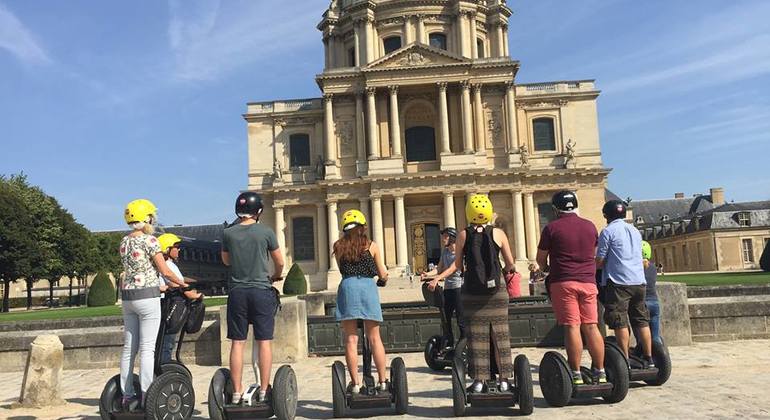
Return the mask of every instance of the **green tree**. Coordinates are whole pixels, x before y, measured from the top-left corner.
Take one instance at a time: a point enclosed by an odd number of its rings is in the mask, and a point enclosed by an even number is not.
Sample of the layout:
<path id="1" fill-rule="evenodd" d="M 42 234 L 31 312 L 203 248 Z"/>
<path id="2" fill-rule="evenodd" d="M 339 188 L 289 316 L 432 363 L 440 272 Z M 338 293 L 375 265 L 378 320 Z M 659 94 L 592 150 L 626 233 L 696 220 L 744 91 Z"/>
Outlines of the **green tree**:
<path id="1" fill-rule="evenodd" d="M 115 294 L 115 289 L 112 282 L 109 277 L 105 272 L 99 272 L 94 279 L 88 293 L 87 304 L 89 307 L 114 305 L 116 301 Z"/>
<path id="2" fill-rule="evenodd" d="M 71 214 L 57 203 L 56 212 L 58 223 L 62 230 L 56 248 L 60 259 L 62 263 L 57 268 L 59 269 L 49 274 L 49 298 L 53 300 L 53 288 L 62 276 L 67 276 L 71 279 L 69 283 L 69 301 L 71 306 L 72 296 L 72 280 L 77 273 L 95 272 L 97 268 L 93 264 L 93 250 L 89 241 L 91 236 L 89 231 L 85 227 L 78 223 Z"/>
<path id="3" fill-rule="evenodd" d="M 5 179 L 0 176 L 0 278 L 4 284 L 1 312 L 9 312 L 9 293 L 11 284 L 31 272 L 32 265 L 36 263 L 36 242 L 34 238 L 33 220 L 29 214 L 25 205 L 14 189 L 10 187 Z"/>
<path id="4" fill-rule="evenodd" d="M 301 295 L 307 293 L 307 285 L 304 273 L 298 264 L 294 263 L 287 274 L 283 287 L 283 294 L 288 295 Z"/>
<path id="5" fill-rule="evenodd" d="M 31 226 L 34 232 L 33 237 L 36 243 L 36 263 L 31 264 L 24 276 L 27 286 L 27 309 L 31 309 L 31 291 L 35 282 L 40 279 L 48 278 L 62 271 L 62 261 L 56 248 L 62 234 L 62 230 L 56 212 L 58 204 L 53 198 L 47 195 L 38 187 L 30 185 L 25 174 L 16 174 L 7 178 L 7 183 L 24 203 L 31 218 Z"/>

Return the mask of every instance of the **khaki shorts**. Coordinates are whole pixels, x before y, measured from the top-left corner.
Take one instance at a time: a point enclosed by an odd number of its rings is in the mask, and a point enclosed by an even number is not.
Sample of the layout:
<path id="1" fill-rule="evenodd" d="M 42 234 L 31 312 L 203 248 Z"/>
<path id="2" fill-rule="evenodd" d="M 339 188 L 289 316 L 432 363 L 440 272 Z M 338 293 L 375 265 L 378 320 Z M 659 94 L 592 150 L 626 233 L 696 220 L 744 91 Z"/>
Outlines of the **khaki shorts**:
<path id="1" fill-rule="evenodd" d="M 649 312 L 645 302 L 646 294 L 646 285 L 635 285 L 629 286 L 616 284 L 609 280 L 603 289 L 604 299 L 604 322 L 610 329 L 627 328 L 630 320 L 631 326 L 635 328 L 644 327 L 649 325 Z"/>

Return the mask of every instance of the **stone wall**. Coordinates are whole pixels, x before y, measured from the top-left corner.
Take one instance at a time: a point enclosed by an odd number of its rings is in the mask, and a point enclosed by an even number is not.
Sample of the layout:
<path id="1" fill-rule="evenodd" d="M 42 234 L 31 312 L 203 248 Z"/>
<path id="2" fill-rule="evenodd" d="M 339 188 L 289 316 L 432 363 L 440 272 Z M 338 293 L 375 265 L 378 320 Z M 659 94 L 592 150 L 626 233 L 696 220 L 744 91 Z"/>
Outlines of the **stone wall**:
<path id="1" fill-rule="evenodd" d="M 688 299 L 693 340 L 701 342 L 706 341 L 718 341 L 742 339 L 770 338 L 770 295 L 755 295 L 747 296 L 692 298 Z"/>

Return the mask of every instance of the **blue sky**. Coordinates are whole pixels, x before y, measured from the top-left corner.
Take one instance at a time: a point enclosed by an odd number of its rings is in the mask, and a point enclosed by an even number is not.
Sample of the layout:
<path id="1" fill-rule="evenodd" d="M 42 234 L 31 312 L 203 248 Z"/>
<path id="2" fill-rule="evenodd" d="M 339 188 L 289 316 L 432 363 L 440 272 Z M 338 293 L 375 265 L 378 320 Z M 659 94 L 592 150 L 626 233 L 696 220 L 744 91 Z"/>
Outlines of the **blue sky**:
<path id="1" fill-rule="evenodd" d="M 0 175 L 24 171 L 33 182 L 55 197 L 90 229 L 122 228 L 122 205 L 136 197 L 149 197 L 159 206 L 163 224 L 217 223 L 231 218 L 233 197 L 246 185 L 246 132 L 242 114 L 248 101 L 318 96 L 314 75 L 323 69 L 322 43 L 315 27 L 328 1 L 314 0 L 294 1 L 177 1 L 137 0 L 130 2 L 0 0 Z M 621 196 L 639 199 L 668 197 L 680 191 L 690 195 L 723 185 L 728 201 L 770 199 L 770 49 L 770 0 L 720 1 L 542 0 L 508 2 L 515 12 L 510 21 L 510 55 L 522 62 L 517 82 L 596 78 L 600 89 L 599 118 L 604 165 L 613 168 L 609 187 Z"/>

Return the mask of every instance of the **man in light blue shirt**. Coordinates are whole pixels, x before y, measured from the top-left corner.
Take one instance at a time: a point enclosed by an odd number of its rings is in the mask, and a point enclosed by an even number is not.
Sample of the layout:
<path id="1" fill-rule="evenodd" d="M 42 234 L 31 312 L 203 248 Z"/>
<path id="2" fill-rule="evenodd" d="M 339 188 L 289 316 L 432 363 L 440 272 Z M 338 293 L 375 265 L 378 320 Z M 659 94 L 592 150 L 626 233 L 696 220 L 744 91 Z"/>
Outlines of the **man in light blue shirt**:
<path id="1" fill-rule="evenodd" d="M 610 200 L 603 206 L 603 214 L 609 225 L 599 235 L 596 261 L 598 268 L 602 269 L 601 285 L 603 289 L 604 319 L 607 326 L 614 330 L 618 344 L 627 357 L 629 344 L 629 321 L 641 343 L 645 364 L 654 368 L 649 320 L 649 313 L 646 303 L 646 285 L 643 262 L 641 257 L 642 237 L 636 228 L 625 222 L 626 206 L 621 200 Z"/>

